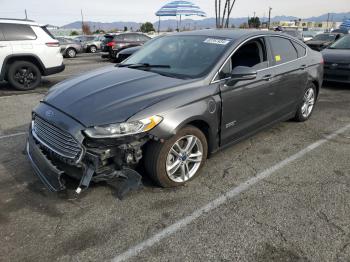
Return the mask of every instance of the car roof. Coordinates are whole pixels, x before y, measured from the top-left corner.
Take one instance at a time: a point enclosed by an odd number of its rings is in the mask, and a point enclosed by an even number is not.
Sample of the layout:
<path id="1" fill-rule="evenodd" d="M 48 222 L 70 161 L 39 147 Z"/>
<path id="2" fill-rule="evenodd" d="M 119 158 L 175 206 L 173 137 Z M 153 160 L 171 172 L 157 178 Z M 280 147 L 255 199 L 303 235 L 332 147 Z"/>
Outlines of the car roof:
<path id="1" fill-rule="evenodd" d="M 281 33 L 277 32 L 267 31 L 263 31 L 255 29 L 207 29 L 205 30 L 189 31 L 187 32 L 175 33 L 175 35 L 194 35 L 212 37 L 229 38 L 235 40 L 244 37 L 249 37 L 257 35 L 276 35 L 281 36 Z"/>
<path id="2" fill-rule="evenodd" d="M 18 19 L 4 18 L 0 18 L 0 23 L 4 23 L 21 24 L 25 24 L 30 25 L 39 26 L 39 24 L 32 20 L 22 19 Z"/>

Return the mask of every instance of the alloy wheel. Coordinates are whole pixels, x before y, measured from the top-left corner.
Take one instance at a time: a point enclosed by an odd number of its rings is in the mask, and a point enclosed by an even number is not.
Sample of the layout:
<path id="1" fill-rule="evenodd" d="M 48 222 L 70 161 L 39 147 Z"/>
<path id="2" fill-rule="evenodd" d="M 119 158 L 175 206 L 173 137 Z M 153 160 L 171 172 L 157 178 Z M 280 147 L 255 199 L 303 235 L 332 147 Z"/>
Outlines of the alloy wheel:
<path id="1" fill-rule="evenodd" d="M 68 55 L 70 58 L 74 58 L 76 54 L 75 50 L 71 49 L 68 50 Z"/>
<path id="2" fill-rule="evenodd" d="M 34 71 L 29 67 L 19 67 L 15 72 L 14 78 L 16 82 L 17 82 L 25 87 L 30 87 L 30 85 L 36 81 L 37 77 Z"/>
<path id="3" fill-rule="evenodd" d="M 305 118 L 309 117 L 313 109 L 315 102 L 315 93 L 313 88 L 309 88 L 305 93 L 303 100 L 303 104 L 301 110 L 303 117 Z"/>
<path id="4" fill-rule="evenodd" d="M 90 48 L 90 52 L 93 53 L 95 53 L 97 50 L 95 46 L 91 46 Z"/>
<path id="5" fill-rule="evenodd" d="M 203 157 L 203 146 L 200 140 L 196 136 L 190 135 L 182 137 L 178 140 L 175 143 L 171 148 L 168 154 L 166 161 L 166 171 L 169 178 L 170 179 L 175 182 L 182 183 L 187 181 L 191 179 L 196 173 L 200 167 Z"/>

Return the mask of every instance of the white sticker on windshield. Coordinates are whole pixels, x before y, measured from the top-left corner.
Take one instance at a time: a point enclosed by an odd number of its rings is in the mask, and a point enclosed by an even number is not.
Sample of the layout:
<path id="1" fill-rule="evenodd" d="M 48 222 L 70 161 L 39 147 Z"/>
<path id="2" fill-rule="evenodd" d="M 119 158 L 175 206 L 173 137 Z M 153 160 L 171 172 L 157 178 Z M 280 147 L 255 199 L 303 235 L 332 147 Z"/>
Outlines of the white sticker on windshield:
<path id="1" fill-rule="evenodd" d="M 216 39 L 212 38 L 208 38 L 203 42 L 206 43 L 212 44 L 223 45 L 227 45 L 230 41 L 231 40 Z"/>

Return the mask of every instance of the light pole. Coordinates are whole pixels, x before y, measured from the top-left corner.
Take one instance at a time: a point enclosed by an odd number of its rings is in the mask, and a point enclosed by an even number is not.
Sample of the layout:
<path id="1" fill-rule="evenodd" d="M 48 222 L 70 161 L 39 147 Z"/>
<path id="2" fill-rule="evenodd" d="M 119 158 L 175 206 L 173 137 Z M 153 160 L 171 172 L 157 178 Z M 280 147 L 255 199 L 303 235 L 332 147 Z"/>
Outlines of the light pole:
<path id="1" fill-rule="evenodd" d="M 268 30 L 270 28 L 271 20 L 271 13 L 272 9 L 273 8 L 269 7 L 269 12 L 268 25 Z"/>

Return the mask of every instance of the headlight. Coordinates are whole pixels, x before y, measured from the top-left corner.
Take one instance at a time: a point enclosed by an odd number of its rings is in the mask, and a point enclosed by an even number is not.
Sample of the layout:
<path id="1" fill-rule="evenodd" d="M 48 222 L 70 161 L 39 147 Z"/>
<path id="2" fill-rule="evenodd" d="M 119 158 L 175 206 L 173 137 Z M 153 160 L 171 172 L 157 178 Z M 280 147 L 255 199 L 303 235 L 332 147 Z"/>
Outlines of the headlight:
<path id="1" fill-rule="evenodd" d="M 152 129 L 160 123 L 164 119 L 159 116 L 153 116 L 151 117 L 136 121 L 121 123 L 102 126 L 97 126 L 83 130 L 87 135 L 92 138 L 114 138 L 146 132 Z"/>

